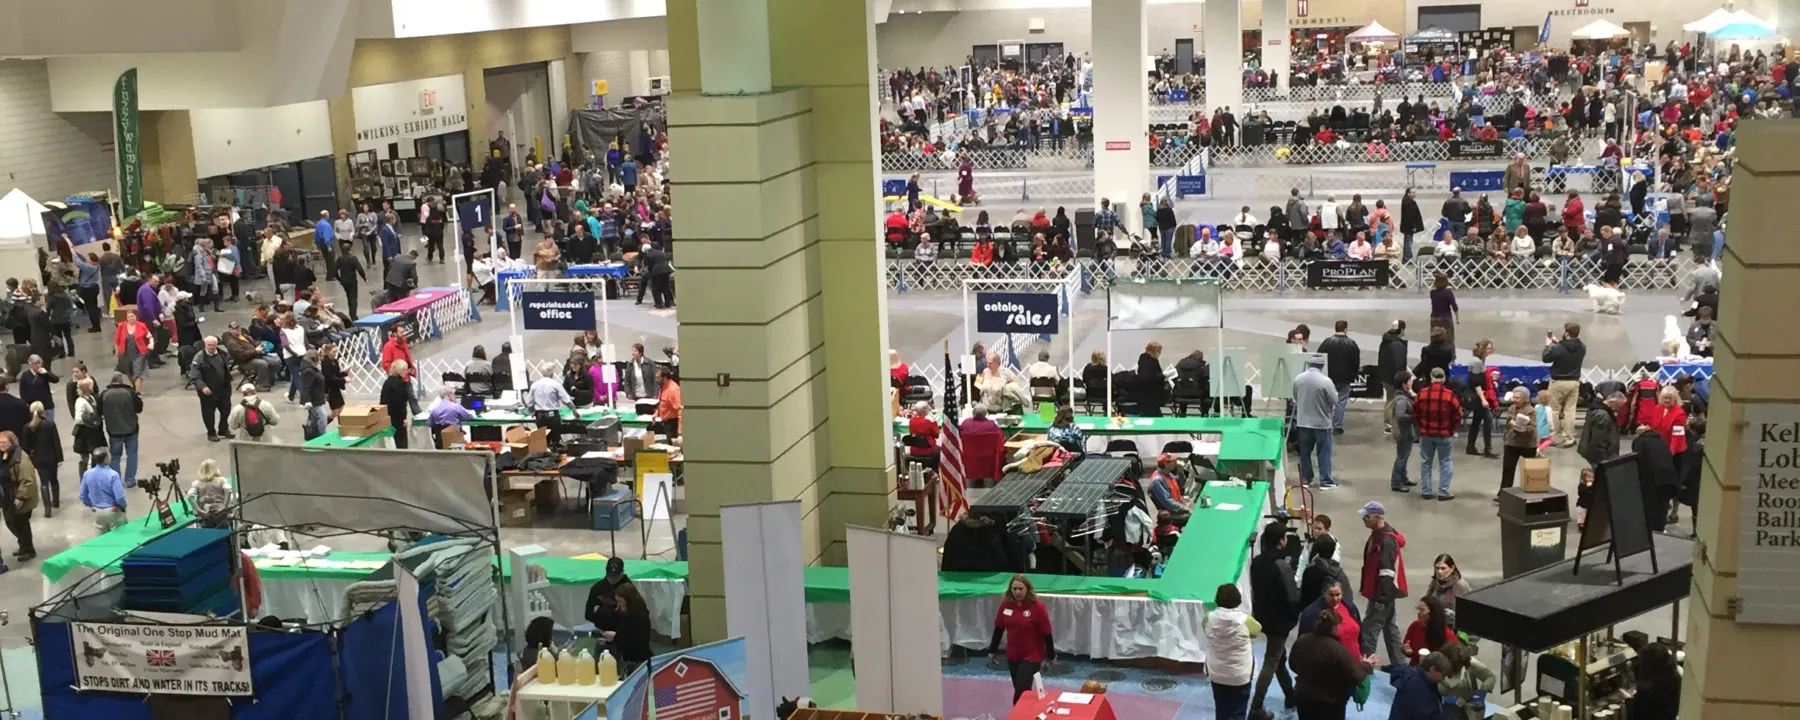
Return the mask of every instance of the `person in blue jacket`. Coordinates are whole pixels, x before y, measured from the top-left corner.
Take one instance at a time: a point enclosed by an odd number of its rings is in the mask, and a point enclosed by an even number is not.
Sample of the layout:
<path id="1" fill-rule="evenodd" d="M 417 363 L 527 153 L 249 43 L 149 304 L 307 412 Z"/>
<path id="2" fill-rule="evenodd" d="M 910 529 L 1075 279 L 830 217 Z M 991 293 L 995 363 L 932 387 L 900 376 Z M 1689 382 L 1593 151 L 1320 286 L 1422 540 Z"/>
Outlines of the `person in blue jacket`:
<path id="1" fill-rule="evenodd" d="M 400 254 L 400 236 L 390 216 L 390 220 L 382 225 L 379 231 L 384 277 L 391 264 L 392 258 Z"/>
<path id="2" fill-rule="evenodd" d="M 1421 660 L 1418 666 L 1409 666 L 1395 659 L 1390 667 L 1390 680 L 1395 689 L 1395 693 L 1388 718 L 1392 720 L 1437 720 L 1443 717 L 1444 700 L 1438 689 L 1438 685 L 1450 672 L 1450 661 L 1442 652 L 1430 654 Z"/>

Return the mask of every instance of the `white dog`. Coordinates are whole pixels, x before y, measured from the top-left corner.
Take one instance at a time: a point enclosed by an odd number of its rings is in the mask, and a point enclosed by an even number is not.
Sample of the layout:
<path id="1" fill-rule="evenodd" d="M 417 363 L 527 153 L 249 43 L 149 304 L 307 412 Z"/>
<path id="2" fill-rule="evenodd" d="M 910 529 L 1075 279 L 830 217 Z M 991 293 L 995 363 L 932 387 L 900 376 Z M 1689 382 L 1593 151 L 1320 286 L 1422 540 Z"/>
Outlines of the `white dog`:
<path id="1" fill-rule="evenodd" d="M 1610 287 L 1599 284 L 1588 284 L 1585 289 L 1594 305 L 1594 312 L 1604 314 L 1619 315 L 1622 311 L 1626 298 L 1625 294 L 1615 287 Z"/>
<path id="2" fill-rule="evenodd" d="M 1664 356 L 1668 357 L 1683 358 L 1690 355 L 1690 348 L 1680 327 L 1676 316 L 1668 314 L 1665 318 L 1665 326 L 1662 347 Z"/>

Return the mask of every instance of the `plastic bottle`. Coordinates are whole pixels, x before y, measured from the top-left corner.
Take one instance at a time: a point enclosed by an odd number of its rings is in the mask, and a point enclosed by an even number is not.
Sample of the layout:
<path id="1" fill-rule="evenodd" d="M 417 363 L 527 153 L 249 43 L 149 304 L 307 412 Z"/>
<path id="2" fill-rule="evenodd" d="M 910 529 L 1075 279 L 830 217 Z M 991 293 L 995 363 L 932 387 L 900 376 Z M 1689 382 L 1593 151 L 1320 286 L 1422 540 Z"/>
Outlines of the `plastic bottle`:
<path id="1" fill-rule="evenodd" d="M 557 682 L 561 685 L 573 685 L 577 679 L 577 663 L 574 652 L 568 648 L 561 652 L 557 665 Z"/>
<path id="2" fill-rule="evenodd" d="M 609 651 L 602 651 L 597 663 L 597 675 L 598 683 L 603 686 L 617 685 L 619 681 L 617 661 Z"/>
<path id="3" fill-rule="evenodd" d="M 554 684 L 557 679 L 557 658 L 549 646 L 540 649 L 536 665 L 538 682 L 545 684 Z"/>
<path id="4" fill-rule="evenodd" d="M 593 686 L 596 681 L 596 669 L 594 660 L 588 650 L 583 649 L 576 658 L 577 684 L 585 686 Z"/>

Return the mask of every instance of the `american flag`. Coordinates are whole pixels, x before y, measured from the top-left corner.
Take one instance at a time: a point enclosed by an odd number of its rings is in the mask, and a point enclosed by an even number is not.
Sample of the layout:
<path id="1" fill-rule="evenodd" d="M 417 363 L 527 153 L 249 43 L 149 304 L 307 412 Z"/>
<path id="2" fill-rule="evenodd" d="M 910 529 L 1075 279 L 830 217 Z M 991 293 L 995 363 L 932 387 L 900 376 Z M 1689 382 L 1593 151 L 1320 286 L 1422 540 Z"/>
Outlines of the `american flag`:
<path id="1" fill-rule="evenodd" d="M 161 650 L 146 650 L 146 661 L 149 666 L 160 666 L 173 667 L 176 663 L 174 651 Z"/>
<path id="2" fill-rule="evenodd" d="M 961 440 L 959 427 L 957 393 L 957 369 L 951 363 L 947 344 L 945 350 L 945 379 L 941 433 L 939 444 L 940 456 L 939 462 L 938 507 L 940 515 L 952 521 L 956 520 L 969 508 L 966 496 L 966 482 L 963 469 Z"/>
<path id="3" fill-rule="evenodd" d="M 714 702 L 714 679 L 710 674 L 683 663 L 676 668 L 675 674 L 682 679 L 673 685 L 654 687 L 655 717 L 659 720 L 717 720 L 718 709 Z"/>

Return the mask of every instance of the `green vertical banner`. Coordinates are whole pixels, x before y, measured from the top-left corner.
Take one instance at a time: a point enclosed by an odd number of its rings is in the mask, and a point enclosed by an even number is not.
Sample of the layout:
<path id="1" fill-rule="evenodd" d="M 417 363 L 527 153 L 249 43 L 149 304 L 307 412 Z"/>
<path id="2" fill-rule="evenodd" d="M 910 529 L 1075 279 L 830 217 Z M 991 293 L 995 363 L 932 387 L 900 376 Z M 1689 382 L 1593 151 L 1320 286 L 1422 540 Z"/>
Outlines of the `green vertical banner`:
<path id="1" fill-rule="evenodd" d="M 115 83 L 113 98 L 113 112 L 115 136 L 115 153 L 117 160 L 122 215 L 128 218 L 142 211 L 144 206 L 142 194 L 142 168 L 138 86 L 138 70 L 133 68 L 124 72 Z"/>

